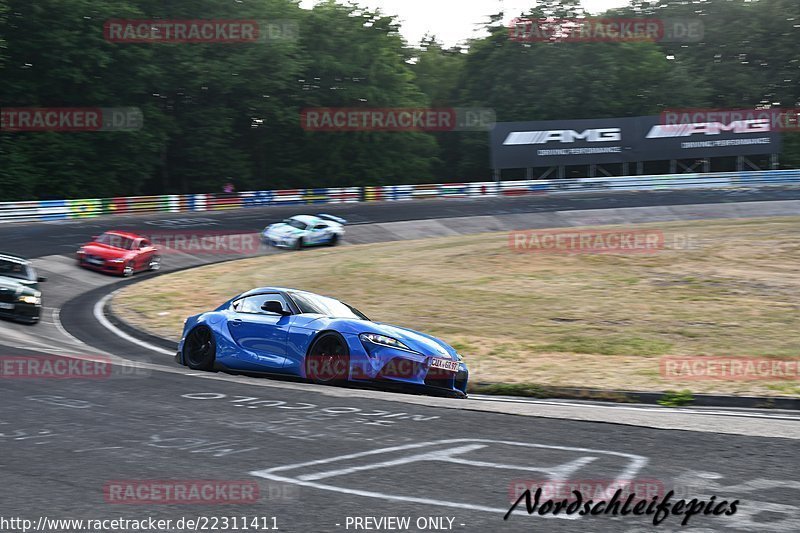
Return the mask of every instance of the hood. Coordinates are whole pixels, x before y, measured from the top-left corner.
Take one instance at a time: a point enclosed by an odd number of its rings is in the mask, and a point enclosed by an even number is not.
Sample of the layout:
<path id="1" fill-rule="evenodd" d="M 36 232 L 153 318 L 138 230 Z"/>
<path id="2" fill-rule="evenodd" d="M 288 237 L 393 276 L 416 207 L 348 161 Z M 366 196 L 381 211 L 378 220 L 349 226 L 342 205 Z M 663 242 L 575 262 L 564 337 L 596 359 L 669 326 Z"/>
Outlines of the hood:
<path id="1" fill-rule="evenodd" d="M 270 234 L 283 236 L 287 236 L 301 233 L 304 231 L 284 223 L 277 223 L 267 227 L 265 231 Z"/>
<path id="2" fill-rule="evenodd" d="M 318 316 L 308 322 L 304 327 L 314 327 L 314 329 L 326 329 L 330 327 L 339 331 L 355 334 L 368 333 L 375 333 L 385 335 L 397 339 L 414 351 L 427 355 L 456 359 L 456 351 L 449 345 L 437 338 L 414 330 L 384 323 L 350 319 L 334 319 Z"/>
<path id="3" fill-rule="evenodd" d="M 18 279 L 4 276 L 0 276 L 0 295 L 4 296 L 9 295 L 13 296 L 32 295 L 36 296 L 40 293 L 37 289 L 37 282 Z"/>
<path id="4" fill-rule="evenodd" d="M 400 341 L 413 350 L 426 355 L 432 355 L 444 357 L 450 356 L 454 357 L 456 353 L 454 349 L 439 339 L 435 337 L 410 329 L 383 323 L 371 323 L 379 330 L 378 332 L 394 338 Z"/>
<path id="5" fill-rule="evenodd" d="M 93 242 L 83 245 L 82 247 L 87 254 L 94 255 L 107 259 L 125 258 L 133 251 L 114 247 L 103 244 Z"/>

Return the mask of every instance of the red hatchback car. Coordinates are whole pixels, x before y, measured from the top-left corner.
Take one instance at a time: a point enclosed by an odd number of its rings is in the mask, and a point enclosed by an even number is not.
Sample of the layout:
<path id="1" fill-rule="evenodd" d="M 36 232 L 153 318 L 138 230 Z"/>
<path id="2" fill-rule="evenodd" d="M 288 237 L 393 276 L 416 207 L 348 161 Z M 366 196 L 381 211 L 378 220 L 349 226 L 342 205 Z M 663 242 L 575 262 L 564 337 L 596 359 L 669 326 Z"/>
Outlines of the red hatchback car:
<path id="1" fill-rule="evenodd" d="M 156 247 L 152 245 L 148 239 L 142 236 L 130 233 L 118 231 L 108 231 L 97 237 L 91 242 L 84 245 L 77 251 L 77 258 L 80 266 L 94 270 L 127 277 L 141 271 L 155 271 L 160 268 L 161 260 Z"/>

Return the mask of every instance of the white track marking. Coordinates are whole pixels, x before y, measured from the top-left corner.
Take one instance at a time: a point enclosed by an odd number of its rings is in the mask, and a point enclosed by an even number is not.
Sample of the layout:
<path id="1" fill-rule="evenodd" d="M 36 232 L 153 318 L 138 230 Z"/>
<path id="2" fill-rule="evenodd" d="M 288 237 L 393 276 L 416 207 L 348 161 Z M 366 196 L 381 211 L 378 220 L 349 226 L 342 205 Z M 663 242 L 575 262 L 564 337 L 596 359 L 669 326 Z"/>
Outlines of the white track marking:
<path id="1" fill-rule="evenodd" d="M 64 327 L 60 320 L 60 308 L 53 308 L 52 312 L 53 322 L 55 326 L 62 334 L 70 339 L 76 343 L 83 346 L 89 346 L 79 339 L 70 334 Z"/>
<path id="2" fill-rule="evenodd" d="M 367 470 L 385 468 L 423 461 L 446 461 L 454 455 L 458 455 L 479 449 L 486 448 L 486 444 L 473 444 L 463 446 L 408 456 L 388 461 L 340 469 L 299 476 L 297 479 L 304 481 L 315 481 L 332 477 L 346 475 Z M 455 462 L 461 462 L 456 459 Z"/>
<path id="3" fill-rule="evenodd" d="M 610 487 L 621 486 L 631 480 L 648 463 L 648 459 L 643 456 L 612 451 L 485 439 L 448 439 L 379 449 L 340 456 L 326 459 L 275 467 L 258 471 L 250 471 L 251 475 L 268 479 L 335 492 L 385 500 L 400 501 L 497 513 L 506 513 L 508 509 L 468 503 L 448 501 L 443 499 L 413 497 L 341 487 L 313 482 L 315 480 L 351 474 L 357 472 L 394 466 L 417 461 L 445 461 L 470 465 L 451 456 L 486 447 L 493 444 L 585 453 L 592 453 L 592 457 L 585 457 L 550 470 L 558 479 L 563 475 L 568 475 L 580 467 L 593 461 L 597 455 L 610 455 L 628 459 L 629 463 L 616 478 Z M 393 460 L 291 477 L 277 474 L 284 471 L 367 457 L 376 455 L 440 445 L 455 445 L 464 444 L 462 446 L 413 455 Z M 530 470 L 531 468 L 491 463 L 478 465 L 496 468 Z M 578 519 L 578 516 L 560 515 L 547 515 L 545 518 Z"/>
<path id="4" fill-rule="evenodd" d="M 94 317 L 102 326 L 118 337 L 152 351 L 166 355 L 175 355 L 172 351 L 151 344 L 133 337 L 124 332 L 115 326 L 105 317 L 104 312 L 105 307 L 108 301 L 122 289 L 119 289 L 105 296 L 96 303 L 93 310 Z"/>
<path id="5" fill-rule="evenodd" d="M 564 480 L 572 472 L 596 460 L 598 457 L 582 457 L 572 462 L 557 468 L 539 467 L 526 467 L 515 465 L 510 465 L 500 464 L 483 461 L 475 461 L 471 460 L 457 459 L 450 457 L 436 458 L 442 462 L 449 462 L 463 465 L 501 469 L 517 470 L 547 473 L 552 471 L 556 474 L 554 478 L 560 480 Z M 304 476 L 299 479 L 306 479 Z"/>
<path id="6" fill-rule="evenodd" d="M 58 346 L 44 342 L 38 338 L 20 331 L 6 326 L 0 322 L 0 332 L 3 338 L 3 344 L 19 349 L 26 350 L 59 351 L 64 352 Z M 6 341 L 18 342 L 21 345 L 14 345 Z"/>

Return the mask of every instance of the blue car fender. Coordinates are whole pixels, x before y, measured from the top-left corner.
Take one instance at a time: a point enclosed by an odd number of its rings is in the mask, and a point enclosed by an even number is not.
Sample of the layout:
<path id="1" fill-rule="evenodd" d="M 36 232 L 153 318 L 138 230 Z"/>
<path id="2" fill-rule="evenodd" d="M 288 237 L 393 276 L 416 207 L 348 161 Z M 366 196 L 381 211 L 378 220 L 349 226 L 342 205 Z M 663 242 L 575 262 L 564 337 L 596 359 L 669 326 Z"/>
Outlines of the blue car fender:
<path id="1" fill-rule="evenodd" d="M 302 377 L 306 378 L 305 365 L 305 358 L 310 347 L 319 332 L 319 330 L 303 326 L 293 326 L 289 329 L 287 344 L 287 359 L 284 367 L 287 371 L 294 372 Z"/>

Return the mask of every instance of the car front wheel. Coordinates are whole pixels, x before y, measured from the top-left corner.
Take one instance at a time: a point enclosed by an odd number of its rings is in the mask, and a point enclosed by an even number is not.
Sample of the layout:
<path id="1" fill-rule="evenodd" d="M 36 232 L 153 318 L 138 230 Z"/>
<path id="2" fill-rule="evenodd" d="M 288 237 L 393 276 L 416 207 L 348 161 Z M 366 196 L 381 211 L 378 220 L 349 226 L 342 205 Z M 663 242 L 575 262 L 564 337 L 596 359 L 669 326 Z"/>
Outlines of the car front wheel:
<path id="1" fill-rule="evenodd" d="M 305 361 L 306 377 L 317 384 L 333 384 L 342 382 L 347 380 L 349 376 L 349 354 L 345 339 L 336 332 L 328 332 L 320 335 L 312 344 Z"/>
<path id="2" fill-rule="evenodd" d="M 194 370 L 212 370 L 214 365 L 216 353 L 216 345 L 213 334 L 209 328 L 205 326 L 198 326 L 189 333 L 184 343 L 183 349 L 184 361 L 187 366 Z"/>

